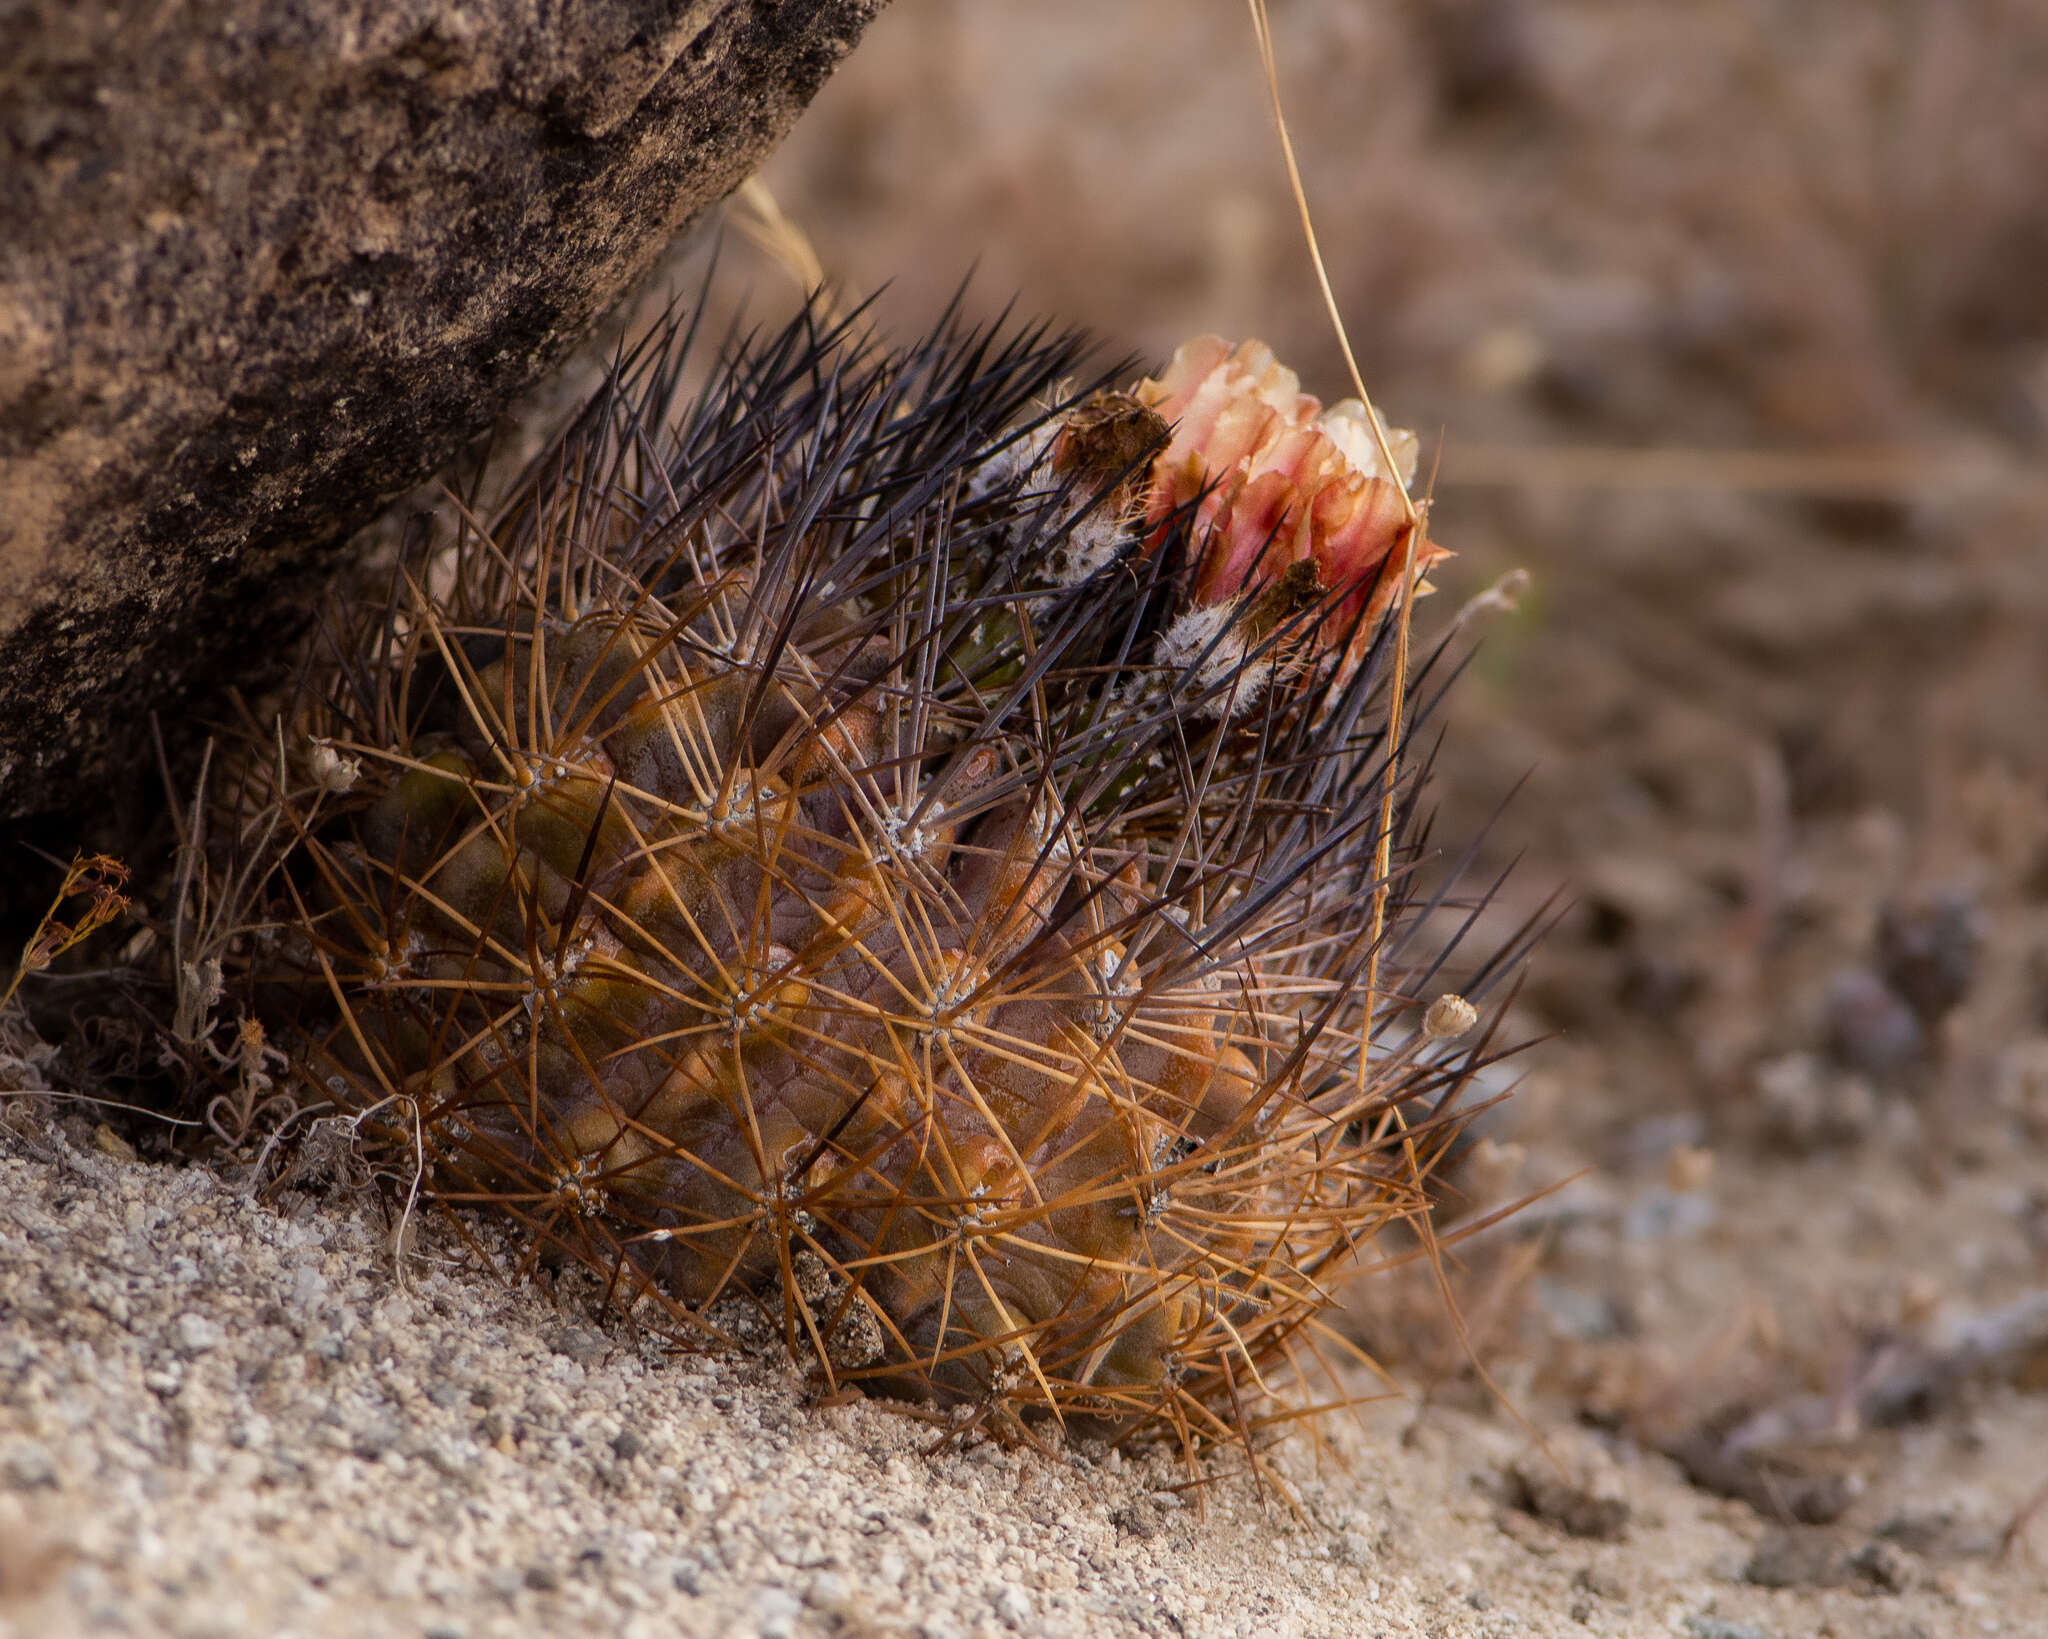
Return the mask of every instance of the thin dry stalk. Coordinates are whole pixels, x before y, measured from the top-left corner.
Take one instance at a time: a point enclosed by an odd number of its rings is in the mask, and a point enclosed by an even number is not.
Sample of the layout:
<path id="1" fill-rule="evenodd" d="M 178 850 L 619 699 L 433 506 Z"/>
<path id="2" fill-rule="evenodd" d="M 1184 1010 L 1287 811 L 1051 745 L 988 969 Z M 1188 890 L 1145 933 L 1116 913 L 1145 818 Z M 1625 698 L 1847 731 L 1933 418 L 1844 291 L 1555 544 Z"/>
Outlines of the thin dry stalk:
<path id="1" fill-rule="evenodd" d="M 10 1006 L 25 977 L 44 970 L 128 909 L 130 901 L 122 891 L 131 875 L 127 866 L 112 856 L 75 854 L 50 904 L 40 918 L 4 989 L 0 991 L 0 1012 Z M 67 900 L 80 898 L 86 902 L 69 922 L 59 916 Z"/>
<path id="2" fill-rule="evenodd" d="M 196 1082 L 224 1089 L 206 1096 L 200 1115 L 223 1148 L 237 1151 L 261 1125 L 297 1113 L 298 1095 L 278 1078 L 289 1062 L 258 1019 L 245 1012 L 229 1022 L 219 1016 L 227 995 L 226 975 L 238 943 L 272 936 L 255 912 L 298 839 L 283 826 L 294 784 L 281 721 L 263 735 L 250 720 L 245 728 L 264 753 L 241 759 L 237 790 L 224 796 L 214 789 L 217 746 L 207 741 L 188 805 L 171 808 L 177 839 L 169 934 L 175 999 L 168 1034 L 159 1045 L 160 1062 Z M 296 785 L 306 804 L 304 820 L 316 820 L 323 804 L 350 783 L 350 774 L 325 747 L 308 746 L 305 778 Z M 159 765 L 168 790 L 172 782 L 159 738 Z M 212 835 L 218 822 L 228 827 L 224 839 Z M 233 1031 L 223 1045 L 220 1032 L 231 1023 Z"/>
<path id="3" fill-rule="evenodd" d="M 1370 1025 L 1380 994 L 1380 957 L 1393 878 L 1392 855 L 1395 807 L 1405 742 L 1413 606 L 1417 590 L 1417 549 L 1424 532 L 1427 502 L 1418 503 L 1401 480 L 1384 422 L 1366 388 L 1323 259 L 1285 115 L 1266 0 L 1247 0 L 1272 112 L 1302 232 L 1323 300 L 1356 394 L 1368 417 L 1383 470 L 1397 482 L 1404 521 L 1400 578 L 1390 618 L 1395 637 L 1387 701 L 1386 758 L 1380 801 L 1370 950 L 1364 980 L 1366 1017 Z M 1492 1393 L 1507 1403 L 1476 1351 L 1442 1259 L 1431 1214 L 1426 1208 L 1410 1218 L 1428 1255 L 1436 1283 L 1467 1359 Z M 1408 1137 L 1406 1114 L 1397 1102 L 1385 1118 L 1402 1137 L 1411 1176 L 1424 1176 L 1424 1160 Z M 1362 1093 L 1368 1082 L 1367 1047 L 1373 1035 L 1369 1026 L 1356 1062 L 1357 1086 Z"/>
<path id="4" fill-rule="evenodd" d="M 1375 890 L 1374 945 L 1366 980 L 1367 1010 L 1370 1015 L 1379 992 L 1378 947 L 1384 929 L 1394 800 L 1398 783 L 1410 663 L 1410 635 L 1416 579 L 1416 546 L 1422 535 L 1425 507 L 1417 503 L 1400 476 L 1384 422 L 1364 383 L 1320 249 L 1285 115 L 1266 0 L 1247 0 L 1275 123 L 1302 232 L 1326 310 L 1356 394 L 1368 417 L 1384 472 L 1392 476 L 1398 488 L 1405 524 L 1401 573 L 1392 618 L 1397 635 L 1387 709 L 1389 746 L 1386 785 L 1381 798 L 1380 831 L 1382 851 L 1375 861 L 1381 886 Z M 1361 1054 L 1359 1074 L 1362 1087 L 1366 1061 Z"/>
<path id="5" fill-rule="evenodd" d="M 739 232 L 787 273 L 805 300 L 813 304 L 828 324 L 837 327 L 845 318 L 830 290 L 830 282 L 824 265 L 805 229 L 786 213 L 762 177 L 754 175 L 741 184 L 734 196 L 737 205 L 730 217 Z"/>

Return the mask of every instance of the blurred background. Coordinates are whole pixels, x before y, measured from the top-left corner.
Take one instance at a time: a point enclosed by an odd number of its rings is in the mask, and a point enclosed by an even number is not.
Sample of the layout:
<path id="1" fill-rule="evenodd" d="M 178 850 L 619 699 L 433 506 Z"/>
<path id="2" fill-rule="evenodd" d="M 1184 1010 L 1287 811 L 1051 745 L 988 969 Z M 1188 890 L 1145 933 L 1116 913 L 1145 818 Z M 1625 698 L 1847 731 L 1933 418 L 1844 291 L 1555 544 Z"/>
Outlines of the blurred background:
<path id="1" fill-rule="evenodd" d="M 1480 1347 L 1510 1386 L 1677 1445 L 1817 1393 L 1804 1457 L 1840 1479 L 1900 1424 L 1869 1385 L 1883 1349 L 2009 1397 L 2008 1450 L 1970 1460 L 2042 1463 L 2048 1366 L 2048 642 L 2048 10 L 2028 1 L 1274 0 L 1280 78 L 1325 256 L 1369 386 L 1392 422 L 1421 431 L 1437 538 L 1459 552 L 1418 624 L 1425 637 L 1511 568 L 1532 578 L 1516 612 L 1494 617 L 1443 722 L 1439 833 L 1485 834 L 1488 864 L 1519 860 L 1493 919 L 1502 932 L 1563 884 L 1571 908 L 1534 965 L 1513 1022 L 1542 1041 L 1456 1188 L 1468 1209 L 1563 1185 L 1461 1250 L 1457 1276 Z M 1223 0 L 894 0 L 764 174 L 842 292 L 878 296 L 882 328 L 906 337 L 932 323 L 969 273 L 968 312 L 1053 314 L 1153 363 L 1198 331 L 1264 338 L 1326 399 L 1347 391 L 1298 230 L 1245 7 Z M 1471 1368 L 1427 1286 L 1364 1283 L 1356 1326 L 1379 1355 L 1452 1391 Z M 774 262 L 728 242 L 715 287 L 768 319 L 794 294 Z M 1990 1378 L 1962 1371 L 1942 1340 L 1993 1316 L 2004 1352 Z"/>

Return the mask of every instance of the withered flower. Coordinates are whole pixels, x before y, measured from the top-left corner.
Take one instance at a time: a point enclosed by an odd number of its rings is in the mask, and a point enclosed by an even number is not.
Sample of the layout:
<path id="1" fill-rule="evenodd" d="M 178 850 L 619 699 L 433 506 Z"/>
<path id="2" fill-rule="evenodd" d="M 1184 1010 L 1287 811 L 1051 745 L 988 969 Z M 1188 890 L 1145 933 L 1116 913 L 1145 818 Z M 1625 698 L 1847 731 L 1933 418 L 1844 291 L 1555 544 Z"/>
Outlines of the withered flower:
<path id="1" fill-rule="evenodd" d="M 1193 508 L 1194 574 L 1190 606 L 1200 609 L 1266 591 L 1295 607 L 1273 611 L 1276 618 L 1295 613 L 1305 595 L 1327 605 L 1314 627 L 1318 646 L 1335 646 L 1366 635 L 1389 605 L 1399 582 L 1407 515 L 1400 487 L 1413 476 L 1418 442 L 1411 431 L 1389 430 L 1389 448 L 1401 470 L 1398 476 L 1384 466 L 1363 404 L 1348 399 L 1324 408 L 1262 342 L 1230 343 L 1208 334 L 1181 345 L 1163 377 L 1141 381 L 1134 396 L 1173 426 L 1171 439 L 1154 463 L 1147 521 L 1155 533 L 1183 509 Z M 1416 542 L 1414 565 L 1418 576 L 1449 553 L 1425 539 Z"/>

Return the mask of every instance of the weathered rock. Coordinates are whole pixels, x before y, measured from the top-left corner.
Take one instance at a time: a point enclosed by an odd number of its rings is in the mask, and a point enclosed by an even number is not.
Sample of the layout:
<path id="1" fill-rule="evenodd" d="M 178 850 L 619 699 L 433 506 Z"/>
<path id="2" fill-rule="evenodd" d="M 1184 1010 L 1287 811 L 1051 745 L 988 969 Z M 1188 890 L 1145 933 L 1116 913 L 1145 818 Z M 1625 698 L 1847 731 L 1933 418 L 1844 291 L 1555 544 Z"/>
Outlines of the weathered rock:
<path id="1" fill-rule="evenodd" d="M 173 718 L 212 688 L 281 653 L 348 534 L 435 468 L 604 315 L 691 217 L 747 176 L 855 40 L 882 0 L 192 0 L 178 5 L 0 0 L 0 597 L 0 818 L 77 803 L 87 781 L 120 783 L 152 708 Z"/>

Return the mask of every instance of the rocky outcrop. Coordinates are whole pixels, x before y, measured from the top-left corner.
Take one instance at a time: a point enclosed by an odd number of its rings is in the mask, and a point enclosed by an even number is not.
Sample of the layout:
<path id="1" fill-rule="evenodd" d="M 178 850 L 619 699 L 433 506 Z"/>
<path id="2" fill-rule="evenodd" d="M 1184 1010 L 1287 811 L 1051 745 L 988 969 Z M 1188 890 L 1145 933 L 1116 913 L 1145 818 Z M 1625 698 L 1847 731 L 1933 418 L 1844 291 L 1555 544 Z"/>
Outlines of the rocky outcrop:
<path id="1" fill-rule="evenodd" d="M 854 42 L 882 0 L 113 0 L 0 0 L 0 605 L 0 818 L 77 804 L 83 790 L 121 781 L 152 709 L 173 718 L 229 677 L 248 680 L 285 649 L 348 534 L 487 424 L 616 302 L 691 217 L 747 176 Z"/>

